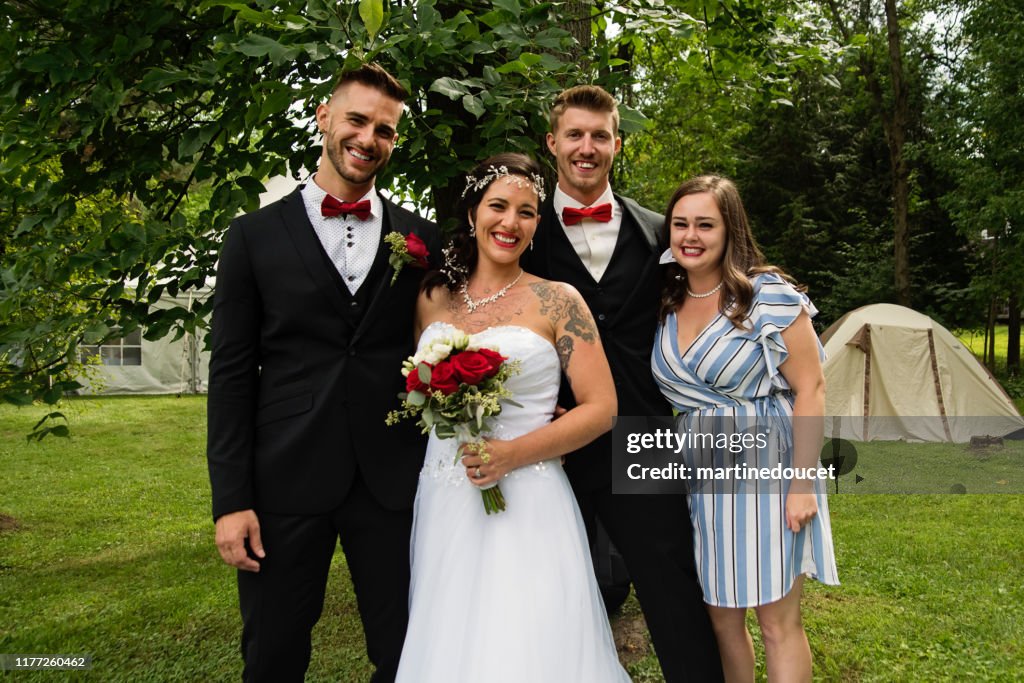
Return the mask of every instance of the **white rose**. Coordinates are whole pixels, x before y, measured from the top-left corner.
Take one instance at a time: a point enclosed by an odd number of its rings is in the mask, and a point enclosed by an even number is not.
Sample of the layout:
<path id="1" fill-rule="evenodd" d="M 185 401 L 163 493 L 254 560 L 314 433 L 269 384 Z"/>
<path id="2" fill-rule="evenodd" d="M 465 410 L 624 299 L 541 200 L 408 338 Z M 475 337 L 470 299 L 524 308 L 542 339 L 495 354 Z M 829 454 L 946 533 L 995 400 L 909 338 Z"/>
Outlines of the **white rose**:
<path id="1" fill-rule="evenodd" d="M 451 344 L 439 343 L 431 346 L 427 351 L 425 355 L 424 360 L 433 366 L 434 365 L 448 357 L 452 350 Z"/>

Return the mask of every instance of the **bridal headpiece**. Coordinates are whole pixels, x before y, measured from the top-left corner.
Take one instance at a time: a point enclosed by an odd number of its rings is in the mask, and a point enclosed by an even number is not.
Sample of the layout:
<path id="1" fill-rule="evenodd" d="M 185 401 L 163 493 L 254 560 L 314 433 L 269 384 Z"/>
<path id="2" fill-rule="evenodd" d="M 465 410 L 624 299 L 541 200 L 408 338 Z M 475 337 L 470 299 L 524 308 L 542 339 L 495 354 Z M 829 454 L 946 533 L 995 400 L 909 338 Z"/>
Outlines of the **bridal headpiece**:
<path id="1" fill-rule="evenodd" d="M 459 262 L 454 245 L 450 244 L 442 249 L 443 261 L 440 271 L 452 285 L 456 285 L 466 280 L 468 276 L 468 267 L 463 263 Z"/>
<path id="2" fill-rule="evenodd" d="M 505 177 L 508 184 L 514 184 L 520 188 L 532 186 L 541 202 L 545 202 L 546 196 L 543 179 L 538 173 L 532 173 L 529 180 L 518 174 L 510 172 L 506 166 L 490 167 L 487 173 L 479 178 L 473 175 L 466 175 L 466 187 L 461 195 L 463 199 L 470 191 L 478 191 L 484 189 L 499 178 Z"/>

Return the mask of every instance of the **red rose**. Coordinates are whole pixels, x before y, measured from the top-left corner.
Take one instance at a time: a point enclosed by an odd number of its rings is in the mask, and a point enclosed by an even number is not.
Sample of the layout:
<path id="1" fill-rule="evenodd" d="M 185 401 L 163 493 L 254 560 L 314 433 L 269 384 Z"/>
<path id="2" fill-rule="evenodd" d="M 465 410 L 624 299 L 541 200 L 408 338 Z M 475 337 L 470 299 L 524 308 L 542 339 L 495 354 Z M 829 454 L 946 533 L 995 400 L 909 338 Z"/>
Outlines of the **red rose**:
<path id="1" fill-rule="evenodd" d="M 441 392 L 446 395 L 452 394 L 459 389 L 459 382 L 455 374 L 454 369 L 449 361 L 445 360 L 437 364 L 432 370 L 432 374 L 430 384 L 430 388 Z"/>
<path id="2" fill-rule="evenodd" d="M 406 236 L 406 249 L 409 255 L 413 257 L 414 261 L 413 265 L 424 268 L 429 267 L 429 252 L 423 240 L 413 233 Z"/>
<path id="3" fill-rule="evenodd" d="M 406 391 L 409 392 L 418 391 L 426 395 L 429 395 L 430 391 L 429 385 L 422 382 L 419 376 L 418 366 L 412 370 L 406 378 Z M 424 363 L 429 368 L 430 364 Z"/>
<path id="4" fill-rule="evenodd" d="M 503 362 L 504 362 L 508 359 L 497 352 L 490 349 L 483 348 L 478 351 L 478 353 L 486 358 L 491 367 L 485 377 L 488 378 L 496 374 Z"/>
<path id="5" fill-rule="evenodd" d="M 456 375 L 461 382 L 471 385 L 475 385 L 494 374 L 494 370 L 491 361 L 483 354 L 477 351 L 464 351 L 452 356 L 450 361 Z"/>

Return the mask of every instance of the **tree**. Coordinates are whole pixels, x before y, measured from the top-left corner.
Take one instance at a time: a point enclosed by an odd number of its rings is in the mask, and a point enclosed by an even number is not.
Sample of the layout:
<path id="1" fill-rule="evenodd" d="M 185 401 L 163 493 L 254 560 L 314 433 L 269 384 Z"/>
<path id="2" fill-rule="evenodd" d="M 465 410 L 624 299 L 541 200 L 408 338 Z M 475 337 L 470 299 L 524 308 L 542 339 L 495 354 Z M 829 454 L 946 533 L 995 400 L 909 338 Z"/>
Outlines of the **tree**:
<path id="1" fill-rule="evenodd" d="M 1024 163 L 1019 152 L 1024 146 L 1024 99 L 1021 92 L 1021 74 L 1024 67 L 1024 8 L 1010 0 L 953 0 L 940 6 L 942 21 L 950 27 L 943 57 L 949 76 L 939 96 L 942 107 L 943 154 L 957 182 L 944 198 L 963 237 L 971 244 L 974 269 L 973 288 L 979 293 L 978 302 L 988 310 L 986 359 L 994 369 L 994 328 L 997 308 L 1005 301 L 1009 308 L 1008 374 L 1020 373 L 1020 313 L 1024 285 L 1024 197 Z"/>
<path id="2" fill-rule="evenodd" d="M 858 67 L 882 124 L 888 145 L 893 213 L 893 273 L 897 302 L 905 306 L 912 306 L 909 247 L 911 238 L 910 211 L 910 182 L 911 168 L 906 153 L 906 147 L 911 115 L 906 71 L 903 62 L 902 29 L 896 0 L 885 0 L 881 27 L 874 13 L 871 0 L 856 0 L 851 11 L 841 6 L 839 0 L 827 0 L 835 28 L 847 43 L 857 35 L 877 36 L 884 26 L 885 40 L 884 44 L 885 58 L 877 53 L 884 47 L 871 40 L 866 41 L 859 53 Z M 888 66 L 887 82 L 878 71 Z"/>
<path id="3" fill-rule="evenodd" d="M 537 151 L 546 129 L 545 106 L 566 81 L 601 80 L 612 89 L 628 81 L 629 73 L 615 70 L 620 44 L 642 32 L 678 28 L 683 22 L 656 0 L 604 7 L 575 2 L 588 16 L 575 18 L 596 30 L 600 22 L 614 21 L 625 28 L 620 37 L 582 46 L 561 25 L 558 4 L 497 0 L 488 5 L 430 1 L 387 5 L 381 0 L 341 3 L 260 0 L 250 3 L 181 0 L 74 2 L 8 2 L 0 40 L 0 55 L 8 66 L 0 76 L 0 207 L 7 231 L 0 263 L 0 313 L 9 319 L 39 292 L 59 292 L 63 300 L 84 307 L 80 315 L 39 316 L 0 335 L 0 395 L 6 401 L 52 403 L 72 385 L 68 376 L 77 346 L 110 335 L 141 326 L 149 339 L 202 327 L 210 302 L 193 310 L 151 311 L 149 304 L 161 296 L 203 287 L 212 275 L 222 232 L 238 211 L 256 208 L 265 177 L 313 168 L 321 150 L 313 143 L 311 112 L 328 94 L 334 76 L 345 66 L 373 59 L 387 65 L 413 92 L 392 167 L 379 181 L 420 206 L 432 206 L 441 220 L 451 215 L 461 176 L 477 160 L 499 150 Z M 210 197 L 200 211 L 189 210 L 189 198 L 201 187 Z M 636 130 L 643 122 L 626 112 L 625 129 Z"/>
<path id="4" fill-rule="evenodd" d="M 806 72 L 822 75 L 820 66 L 836 58 L 839 47 L 829 35 L 813 5 L 796 0 L 759 0 L 752 2 L 685 0 L 673 4 L 689 21 L 677 30 L 659 32 L 633 52 L 633 68 L 637 75 L 636 103 L 652 125 L 630 138 L 617 169 L 627 193 L 658 209 L 683 179 L 702 173 L 736 174 L 744 153 L 741 140 L 762 122 L 751 111 L 778 110 L 782 116 L 791 111 L 793 92 Z"/>

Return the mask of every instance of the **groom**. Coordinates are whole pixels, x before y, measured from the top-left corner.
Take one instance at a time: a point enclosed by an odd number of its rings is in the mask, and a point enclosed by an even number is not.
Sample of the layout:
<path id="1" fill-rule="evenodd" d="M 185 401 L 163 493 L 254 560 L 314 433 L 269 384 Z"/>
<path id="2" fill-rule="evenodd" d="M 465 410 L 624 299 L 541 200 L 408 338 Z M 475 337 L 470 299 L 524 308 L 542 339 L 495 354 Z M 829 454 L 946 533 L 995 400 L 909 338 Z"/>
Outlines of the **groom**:
<path id="1" fill-rule="evenodd" d="M 302 682 L 311 656 L 310 633 L 321 614 L 332 556 L 339 539 L 352 577 L 375 682 L 394 679 L 407 625 L 411 509 L 425 445 L 414 425 L 385 427 L 385 415 L 404 386 L 400 362 L 412 352 L 412 319 L 424 262 L 406 264 L 395 280 L 384 236 L 393 231 L 420 236 L 436 254 L 436 226 L 386 200 L 374 187 L 375 177 L 392 153 L 407 92 L 390 74 L 372 63 L 341 75 L 328 101 L 315 111 L 324 146 L 318 172 L 308 184 L 281 200 L 234 221 L 226 235 L 218 267 L 212 328 L 207 450 L 218 549 L 225 562 L 237 568 L 245 681 Z"/>
<path id="2" fill-rule="evenodd" d="M 557 187 L 541 211 L 541 220 L 534 239 L 535 250 L 524 255 L 524 268 L 540 277 L 567 282 L 578 288 L 593 313 L 613 373 L 621 415 L 672 415 L 652 378 L 650 361 L 660 297 L 659 240 L 664 218 L 613 192 L 608 179 L 614 157 L 621 149 L 617 101 L 599 86 L 582 85 L 561 92 L 552 106 L 547 144 L 557 163 Z M 612 495 L 611 436 L 610 432 L 566 458 L 565 467 L 593 540 L 597 517 L 622 556 L 640 602 L 667 683 L 722 680 L 717 647 L 696 575 L 688 509 L 683 495 Z M 567 408 L 575 405 L 567 382 L 563 382 L 558 404 Z"/>

